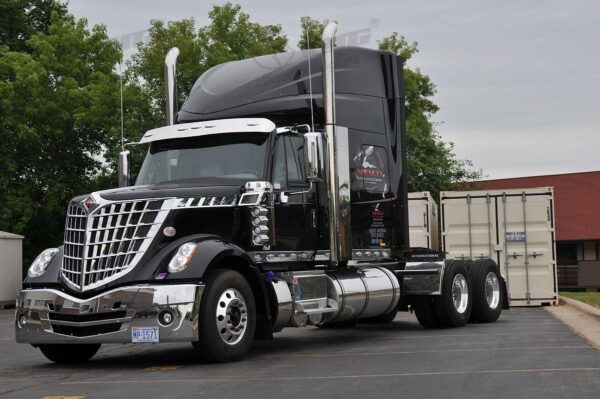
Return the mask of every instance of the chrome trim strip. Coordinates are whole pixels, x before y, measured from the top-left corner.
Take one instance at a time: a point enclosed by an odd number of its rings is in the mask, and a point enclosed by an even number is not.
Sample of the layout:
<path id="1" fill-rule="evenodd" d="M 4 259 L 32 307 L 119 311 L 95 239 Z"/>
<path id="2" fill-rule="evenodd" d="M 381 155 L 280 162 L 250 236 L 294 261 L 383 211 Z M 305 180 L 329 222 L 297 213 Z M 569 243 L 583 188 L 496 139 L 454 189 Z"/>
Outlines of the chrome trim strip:
<path id="1" fill-rule="evenodd" d="M 315 251 L 268 251 L 252 251 L 247 253 L 255 263 L 269 263 L 292 262 L 305 262 L 310 261 L 314 258 Z"/>

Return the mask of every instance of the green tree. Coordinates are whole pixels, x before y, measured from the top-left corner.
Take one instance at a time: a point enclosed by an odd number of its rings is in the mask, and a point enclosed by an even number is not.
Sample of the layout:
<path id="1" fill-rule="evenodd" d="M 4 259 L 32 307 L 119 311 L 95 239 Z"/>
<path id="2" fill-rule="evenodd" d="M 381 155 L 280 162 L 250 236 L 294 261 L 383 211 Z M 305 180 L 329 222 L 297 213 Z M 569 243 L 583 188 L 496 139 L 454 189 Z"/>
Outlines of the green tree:
<path id="1" fill-rule="evenodd" d="M 297 44 L 300 49 L 313 49 L 321 47 L 321 38 L 324 30 L 326 26 L 329 21 L 325 20 L 321 22 L 308 16 L 302 16 L 301 19 L 301 28 L 302 32 L 301 37 Z"/>
<path id="2" fill-rule="evenodd" d="M 28 51 L 27 40 L 35 33 L 40 32 L 47 33 L 51 22 L 52 13 L 57 13 L 59 18 L 64 18 L 68 13 L 66 4 L 53 0 L 2 0 L 0 3 L 0 46 L 3 45 L 14 51 Z"/>
<path id="3" fill-rule="evenodd" d="M 439 109 L 432 99 L 436 92 L 436 87 L 428 75 L 422 73 L 418 68 L 412 69 L 405 66 L 404 77 L 406 100 L 406 114 L 408 166 L 408 191 L 431 191 L 433 198 L 438 198 L 440 190 L 451 188 L 454 183 L 478 179 L 482 178 L 482 171 L 475 169 L 470 161 L 458 159 L 454 153 L 454 144 L 443 141 L 436 129 L 435 123 L 430 119 Z M 409 43 L 404 36 L 400 36 L 396 32 L 378 42 L 379 49 L 392 51 L 407 61 L 418 52 L 417 42 Z"/>
<path id="4" fill-rule="evenodd" d="M 285 51 L 287 40 L 280 25 L 263 25 L 250 21 L 250 16 L 241 10 L 241 6 L 228 3 L 221 6 L 214 6 L 209 13 L 210 23 L 196 30 L 194 19 L 171 21 L 166 24 L 158 20 L 151 21 L 150 42 L 138 44 L 138 53 L 134 55 L 128 66 L 128 83 L 138 86 L 146 101 L 147 108 L 153 111 L 152 123 L 161 125 L 164 118 L 164 86 L 163 69 L 164 57 L 170 48 L 178 46 L 180 53 L 177 64 L 177 88 L 180 105 L 198 77 L 208 69 L 221 63 Z M 144 131 L 137 131 L 140 135 Z"/>
<path id="5" fill-rule="evenodd" d="M 46 33 L 42 32 L 33 33 L 26 43 L 29 52 L 10 51 L 5 45 L 0 51 L 0 167 L 0 229 L 25 234 L 24 257 L 26 265 L 43 248 L 58 245 L 62 242 L 64 218 L 68 200 L 74 196 L 97 189 L 95 177 L 107 167 L 103 160 L 108 144 L 118 138 L 118 79 L 114 67 L 121 57 L 120 45 L 108 39 L 105 27 L 96 25 L 90 30 L 85 19 L 77 20 L 72 16 L 54 12 Z"/>
<path id="6" fill-rule="evenodd" d="M 196 29 L 194 18 L 164 23 L 158 20 L 151 21 L 148 43 L 138 43 L 138 51 L 127 64 L 124 92 L 125 134 L 129 141 L 135 142 L 149 129 L 164 125 L 165 102 L 163 69 L 165 56 L 172 47 L 178 47 L 180 52 L 177 62 L 177 84 L 178 102 L 180 106 L 200 75 L 210 68 L 221 63 L 285 51 L 287 40 L 280 25 L 263 25 L 250 21 L 249 15 L 243 12 L 240 6 L 227 3 L 221 6 L 214 6 L 209 13 L 210 24 Z M 133 170 L 140 164 L 144 154 L 140 149 L 132 150 Z M 108 159 L 114 165 L 119 148 L 115 142 L 110 148 Z M 116 181 L 116 177 L 112 174 L 102 176 L 102 182 Z"/>

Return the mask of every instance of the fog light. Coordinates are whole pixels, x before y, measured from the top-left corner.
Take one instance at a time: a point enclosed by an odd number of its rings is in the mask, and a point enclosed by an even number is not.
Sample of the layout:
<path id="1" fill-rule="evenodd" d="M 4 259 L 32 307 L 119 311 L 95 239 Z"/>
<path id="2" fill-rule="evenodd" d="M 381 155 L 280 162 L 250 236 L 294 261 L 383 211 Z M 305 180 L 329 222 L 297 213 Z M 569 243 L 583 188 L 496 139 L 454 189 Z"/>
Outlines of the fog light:
<path id="1" fill-rule="evenodd" d="M 162 325 L 166 326 L 170 325 L 173 321 L 174 319 L 173 314 L 169 311 L 163 311 L 159 316 L 159 321 Z"/>

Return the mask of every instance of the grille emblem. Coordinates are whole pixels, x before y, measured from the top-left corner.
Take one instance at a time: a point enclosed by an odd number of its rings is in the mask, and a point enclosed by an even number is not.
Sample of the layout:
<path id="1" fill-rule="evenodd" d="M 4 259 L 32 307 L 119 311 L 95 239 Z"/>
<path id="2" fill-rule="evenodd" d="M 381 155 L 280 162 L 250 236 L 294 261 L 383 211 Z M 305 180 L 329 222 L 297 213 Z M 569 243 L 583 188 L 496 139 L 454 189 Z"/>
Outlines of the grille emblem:
<path id="1" fill-rule="evenodd" d="M 80 202 L 85 211 L 90 212 L 97 204 L 93 197 L 92 196 L 88 196 L 87 198 Z"/>

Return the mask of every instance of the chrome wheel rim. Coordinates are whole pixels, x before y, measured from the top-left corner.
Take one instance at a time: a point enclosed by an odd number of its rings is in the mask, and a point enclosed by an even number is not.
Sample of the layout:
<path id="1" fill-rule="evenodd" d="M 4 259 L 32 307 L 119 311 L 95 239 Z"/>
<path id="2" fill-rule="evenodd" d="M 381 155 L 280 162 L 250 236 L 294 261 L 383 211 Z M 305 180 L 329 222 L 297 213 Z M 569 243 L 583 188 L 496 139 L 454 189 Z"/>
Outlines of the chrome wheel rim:
<path id="1" fill-rule="evenodd" d="M 247 306 L 244 298 L 240 292 L 233 288 L 229 288 L 222 293 L 217 304 L 216 315 L 216 323 L 218 332 L 223 342 L 229 345 L 236 345 L 242 338 L 246 330 L 248 319 Z"/>
<path id="2" fill-rule="evenodd" d="M 454 306 L 456 311 L 461 314 L 465 312 L 467 308 L 468 304 L 468 287 L 466 279 L 462 274 L 458 274 L 453 278 L 452 289 L 452 297 Z"/>
<path id="3" fill-rule="evenodd" d="M 499 281 L 495 273 L 489 272 L 486 277 L 485 282 L 485 294 L 488 306 L 492 309 L 496 309 L 498 307 L 500 298 L 500 286 Z"/>

